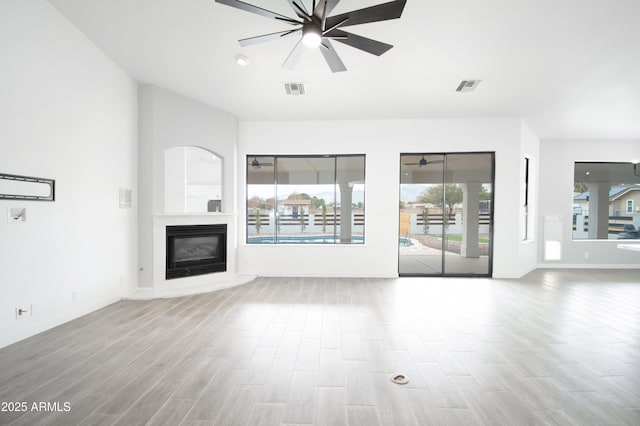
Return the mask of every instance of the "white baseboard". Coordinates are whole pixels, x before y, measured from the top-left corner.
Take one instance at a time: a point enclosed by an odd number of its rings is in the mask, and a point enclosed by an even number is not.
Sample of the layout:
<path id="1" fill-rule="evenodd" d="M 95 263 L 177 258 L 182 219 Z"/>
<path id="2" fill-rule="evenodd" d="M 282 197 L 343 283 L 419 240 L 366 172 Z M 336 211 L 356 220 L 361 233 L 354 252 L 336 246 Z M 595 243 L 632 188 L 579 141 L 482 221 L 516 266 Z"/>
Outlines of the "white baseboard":
<path id="1" fill-rule="evenodd" d="M 337 274 L 323 273 L 324 272 L 311 273 L 302 275 L 298 273 L 296 274 L 292 274 L 291 271 L 271 271 L 267 273 L 260 273 L 259 276 L 264 277 L 272 277 L 295 278 L 373 278 L 371 279 L 380 278 L 398 278 L 399 276 L 397 272 L 390 274 L 358 274 L 350 275 L 342 273 Z"/>
<path id="2" fill-rule="evenodd" d="M 161 284 L 155 287 L 139 287 L 133 292 L 122 299 L 127 300 L 146 300 L 162 298 L 170 298 L 210 292 L 246 284 L 256 279 L 257 275 L 241 274 L 237 274 L 221 280 L 214 280 L 207 282 L 202 282 L 193 284 L 175 285 L 170 285 L 164 286 Z"/>
<path id="3" fill-rule="evenodd" d="M 578 264 L 546 263 L 537 264 L 539 269 L 601 269 L 640 269 L 640 264 Z"/>
<path id="4" fill-rule="evenodd" d="M 90 313 L 121 300 L 121 297 L 110 297 L 101 301 L 75 306 L 65 309 L 64 313 L 39 321 L 29 325 L 14 333 L 4 335 L 0 337 L 0 348 L 2 348 L 35 335 Z"/>

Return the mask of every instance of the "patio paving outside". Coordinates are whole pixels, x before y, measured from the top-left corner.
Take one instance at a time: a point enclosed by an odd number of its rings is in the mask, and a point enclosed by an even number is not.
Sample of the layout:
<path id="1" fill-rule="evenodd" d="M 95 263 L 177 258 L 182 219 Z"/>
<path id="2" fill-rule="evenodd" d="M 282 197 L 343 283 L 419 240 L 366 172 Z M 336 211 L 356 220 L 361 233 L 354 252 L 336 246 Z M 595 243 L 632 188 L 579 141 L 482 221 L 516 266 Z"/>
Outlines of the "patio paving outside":
<path id="1" fill-rule="evenodd" d="M 399 267 L 403 274 L 440 274 L 442 271 L 442 250 L 424 245 L 426 235 L 408 235 L 412 245 L 405 245 L 400 242 L 399 253 Z M 486 274 L 488 267 L 488 257 L 485 253 L 478 258 L 468 258 L 451 251 L 445 251 L 445 264 L 446 271 L 450 273 L 471 274 Z M 481 253 L 488 252 L 488 244 L 481 244 Z M 437 238 L 429 237 L 431 239 L 439 241 Z M 482 250 L 482 246 L 486 246 L 486 250 Z"/>

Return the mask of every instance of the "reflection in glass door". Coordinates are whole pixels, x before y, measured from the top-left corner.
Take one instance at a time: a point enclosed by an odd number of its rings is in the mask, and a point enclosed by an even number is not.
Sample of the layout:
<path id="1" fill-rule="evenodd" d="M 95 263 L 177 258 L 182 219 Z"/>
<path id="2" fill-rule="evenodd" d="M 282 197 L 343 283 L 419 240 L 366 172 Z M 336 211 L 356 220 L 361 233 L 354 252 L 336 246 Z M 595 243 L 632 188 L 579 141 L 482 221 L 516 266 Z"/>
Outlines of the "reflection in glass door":
<path id="1" fill-rule="evenodd" d="M 420 154 L 401 154 L 399 238 L 399 274 L 407 276 L 491 276 L 492 268 L 493 184 L 494 176 L 494 153 L 489 153 Z"/>

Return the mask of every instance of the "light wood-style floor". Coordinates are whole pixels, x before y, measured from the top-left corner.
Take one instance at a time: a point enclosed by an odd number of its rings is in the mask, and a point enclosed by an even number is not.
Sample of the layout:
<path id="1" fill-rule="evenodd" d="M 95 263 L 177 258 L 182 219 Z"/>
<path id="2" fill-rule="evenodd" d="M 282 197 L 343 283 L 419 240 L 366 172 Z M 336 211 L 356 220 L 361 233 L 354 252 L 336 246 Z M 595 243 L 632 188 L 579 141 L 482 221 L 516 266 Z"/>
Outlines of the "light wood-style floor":
<path id="1" fill-rule="evenodd" d="M 534 272 L 520 280 L 476 279 L 379 279 L 263 278 L 234 289 L 175 299 L 119 302 L 80 319 L 0 350 L 0 402 L 49 402 L 70 403 L 70 412 L 0 413 L 0 424 L 95 425 L 221 425 L 435 425 L 640 424 L 640 271 L 584 271 L 548 270 Z M 408 385 L 396 385 L 389 380 L 394 373 L 404 373 L 411 379 Z"/>

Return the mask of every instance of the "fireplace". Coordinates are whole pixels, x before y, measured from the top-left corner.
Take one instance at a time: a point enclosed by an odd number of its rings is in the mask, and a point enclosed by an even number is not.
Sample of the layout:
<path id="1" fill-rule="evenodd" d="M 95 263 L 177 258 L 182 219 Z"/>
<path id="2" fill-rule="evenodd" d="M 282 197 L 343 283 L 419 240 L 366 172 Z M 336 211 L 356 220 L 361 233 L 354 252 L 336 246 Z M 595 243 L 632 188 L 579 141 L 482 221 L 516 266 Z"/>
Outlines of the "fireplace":
<path id="1" fill-rule="evenodd" d="M 217 224 L 215 225 L 190 225 L 166 226 L 166 280 L 171 279 L 227 271 L 226 258 L 227 224 Z"/>

